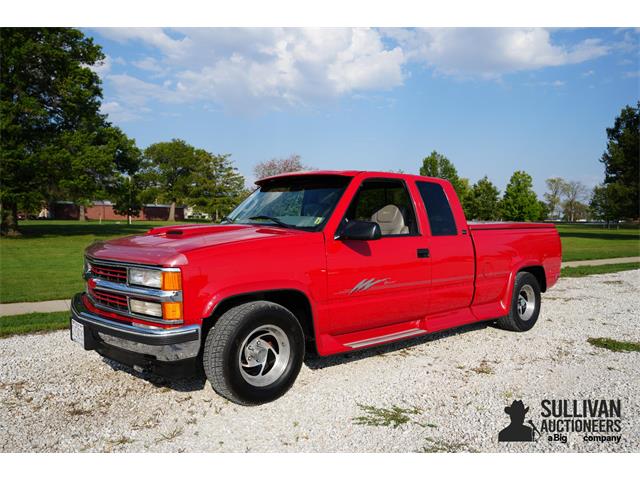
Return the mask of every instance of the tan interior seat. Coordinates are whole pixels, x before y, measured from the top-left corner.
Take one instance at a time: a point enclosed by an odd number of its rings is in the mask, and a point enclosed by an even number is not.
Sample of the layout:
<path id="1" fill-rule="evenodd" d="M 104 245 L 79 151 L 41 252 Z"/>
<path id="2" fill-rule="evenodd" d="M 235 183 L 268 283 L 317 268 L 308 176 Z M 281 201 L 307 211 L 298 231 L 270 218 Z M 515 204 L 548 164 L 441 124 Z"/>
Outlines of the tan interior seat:
<path id="1" fill-rule="evenodd" d="M 389 204 L 380 209 L 373 214 L 371 218 L 371 221 L 378 223 L 380 227 L 382 235 L 389 235 L 406 234 L 410 231 L 405 224 L 403 216 L 399 208 L 393 204 Z"/>

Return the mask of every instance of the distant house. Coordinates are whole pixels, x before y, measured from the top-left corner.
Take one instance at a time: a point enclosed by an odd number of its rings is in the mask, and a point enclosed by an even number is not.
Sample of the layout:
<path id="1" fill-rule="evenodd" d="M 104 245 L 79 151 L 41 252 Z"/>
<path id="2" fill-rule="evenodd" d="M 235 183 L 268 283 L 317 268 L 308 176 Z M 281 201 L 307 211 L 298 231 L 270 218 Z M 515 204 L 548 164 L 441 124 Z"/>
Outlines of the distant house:
<path id="1" fill-rule="evenodd" d="M 190 219 L 207 220 L 211 220 L 211 215 L 207 213 L 198 211 L 193 208 L 192 206 L 189 206 L 185 207 L 184 212 L 185 218 Z"/>
<path id="2" fill-rule="evenodd" d="M 85 209 L 85 215 L 87 220 L 127 220 L 126 215 L 119 215 L 114 211 L 112 202 L 108 200 L 99 200 L 93 202 L 90 206 Z M 170 205 L 154 204 L 145 204 L 139 215 L 131 218 L 134 220 L 148 220 L 153 221 L 164 220 L 168 220 L 169 216 Z M 79 220 L 79 207 L 72 202 L 66 201 L 59 201 L 54 204 L 52 215 L 53 218 L 61 220 Z M 175 219 L 182 221 L 185 217 L 185 207 L 181 206 L 176 206 L 175 211 Z"/>

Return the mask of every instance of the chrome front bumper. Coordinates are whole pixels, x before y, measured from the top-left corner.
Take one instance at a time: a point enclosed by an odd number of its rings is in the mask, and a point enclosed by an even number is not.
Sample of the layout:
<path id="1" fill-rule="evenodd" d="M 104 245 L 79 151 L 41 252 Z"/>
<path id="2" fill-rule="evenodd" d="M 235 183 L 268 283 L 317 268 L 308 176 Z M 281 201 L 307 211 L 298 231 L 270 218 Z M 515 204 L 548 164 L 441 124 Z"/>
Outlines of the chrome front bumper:
<path id="1" fill-rule="evenodd" d="M 79 293 L 72 298 L 70 315 L 72 319 L 85 326 L 85 350 L 100 350 L 100 343 L 146 357 L 153 357 L 160 362 L 173 362 L 197 357 L 201 344 L 201 330 L 199 325 L 191 325 L 169 329 L 153 329 L 134 326 L 107 319 L 88 311 L 83 302 L 84 293 Z"/>

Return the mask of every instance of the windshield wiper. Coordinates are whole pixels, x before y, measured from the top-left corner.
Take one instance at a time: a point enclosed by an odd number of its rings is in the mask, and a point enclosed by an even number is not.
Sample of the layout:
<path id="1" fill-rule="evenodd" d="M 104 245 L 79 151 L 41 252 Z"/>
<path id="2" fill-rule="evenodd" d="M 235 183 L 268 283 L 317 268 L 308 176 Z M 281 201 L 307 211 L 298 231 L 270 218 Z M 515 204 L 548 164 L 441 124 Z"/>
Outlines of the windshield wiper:
<path id="1" fill-rule="evenodd" d="M 267 220 L 272 222 L 278 225 L 279 226 L 286 228 L 295 228 L 295 226 L 283 222 L 275 217 L 264 215 L 257 215 L 259 216 L 255 216 L 249 217 L 249 220 Z"/>
<path id="2" fill-rule="evenodd" d="M 235 223 L 235 219 L 230 218 L 229 216 L 224 216 L 220 221 L 220 223 L 225 222 L 231 223 L 231 224 Z"/>

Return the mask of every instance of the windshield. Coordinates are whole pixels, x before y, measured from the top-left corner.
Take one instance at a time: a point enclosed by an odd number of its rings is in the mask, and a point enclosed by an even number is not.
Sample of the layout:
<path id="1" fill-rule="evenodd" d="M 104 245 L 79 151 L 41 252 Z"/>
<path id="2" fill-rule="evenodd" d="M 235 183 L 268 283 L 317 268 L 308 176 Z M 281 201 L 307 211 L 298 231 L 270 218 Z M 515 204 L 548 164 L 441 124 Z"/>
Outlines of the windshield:
<path id="1" fill-rule="evenodd" d="M 286 227 L 313 230 L 319 230 L 328 219 L 349 182 L 351 177 L 337 176 L 314 175 L 310 176 L 295 176 L 279 178 L 266 182 L 237 207 L 222 223 L 262 224 L 272 224 Z"/>

